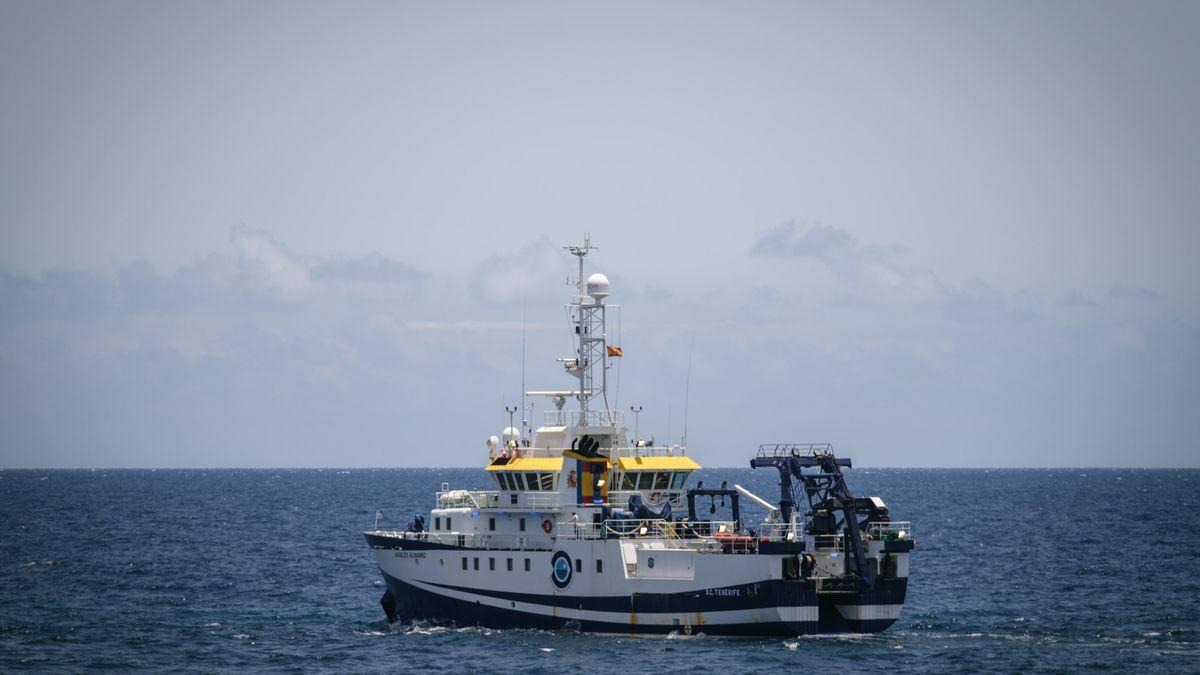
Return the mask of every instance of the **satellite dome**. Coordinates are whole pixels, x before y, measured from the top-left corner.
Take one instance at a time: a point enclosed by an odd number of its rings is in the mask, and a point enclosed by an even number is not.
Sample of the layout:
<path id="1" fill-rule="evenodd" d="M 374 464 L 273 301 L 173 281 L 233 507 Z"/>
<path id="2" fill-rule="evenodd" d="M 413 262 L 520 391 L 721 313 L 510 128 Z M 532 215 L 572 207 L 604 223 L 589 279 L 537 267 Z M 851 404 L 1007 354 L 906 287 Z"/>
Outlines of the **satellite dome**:
<path id="1" fill-rule="evenodd" d="M 588 277 L 586 284 L 587 294 L 594 299 L 599 300 L 609 295 L 610 288 L 609 279 L 603 274 L 599 273 L 595 273 Z"/>
<path id="2" fill-rule="evenodd" d="M 504 429 L 502 433 L 503 440 L 507 443 L 513 440 L 518 440 L 522 437 L 520 432 L 516 427 L 509 426 Z"/>
<path id="3" fill-rule="evenodd" d="M 499 444 L 499 439 L 496 435 L 492 435 L 486 440 L 486 444 L 489 450 L 494 450 Z"/>

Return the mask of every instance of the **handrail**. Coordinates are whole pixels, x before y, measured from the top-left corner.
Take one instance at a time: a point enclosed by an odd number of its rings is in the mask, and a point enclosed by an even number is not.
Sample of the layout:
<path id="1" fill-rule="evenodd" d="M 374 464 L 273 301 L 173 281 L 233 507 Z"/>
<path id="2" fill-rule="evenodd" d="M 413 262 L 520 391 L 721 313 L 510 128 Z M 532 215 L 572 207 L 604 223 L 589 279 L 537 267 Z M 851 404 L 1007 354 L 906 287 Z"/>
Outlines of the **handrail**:
<path id="1" fill-rule="evenodd" d="M 812 535 L 815 550 L 840 552 L 844 551 L 844 538 L 842 534 L 831 534 L 829 535 Z"/>
<path id="2" fill-rule="evenodd" d="M 673 522 L 660 519 L 610 519 L 597 523 L 591 523 L 567 521 L 557 523 L 554 532 L 557 537 L 570 540 L 586 540 L 610 538 L 658 538 L 671 540 L 690 539 L 711 539 L 714 532 L 724 531 L 731 534 L 735 532 L 735 524 L 731 521 L 717 521 Z"/>
<path id="3" fill-rule="evenodd" d="M 913 538 L 912 526 L 910 521 L 891 521 L 887 522 L 870 522 L 867 526 L 867 535 L 869 539 L 878 540 L 909 539 Z"/>
<path id="4" fill-rule="evenodd" d="M 653 490 L 623 490 L 610 490 L 608 494 L 609 498 L 609 503 L 619 507 L 624 508 L 627 503 L 630 496 L 656 492 L 661 493 L 661 500 L 669 503 L 674 508 L 680 508 L 686 505 L 684 497 L 686 490 L 669 490 L 665 489 Z M 651 504 L 651 506 L 657 506 L 657 504 Z"/>
<path id="5" fill-rule="evenodd" d="M 514 491 L 519 496 L 517 504 L 506 504 L 501 502 L 500 491 L 466 490 L 453 490 L 436 492 L 436 502 L 438 508 L 458 508 L 495 509 L 504 506 L 517 506 L 523 508 L 546 508 L 557 507 L 561 505 L 561 494 L 556 491 Z"/>
<path id="6" fill-rule="evenodd" d="M 796 457 L 817 454 L 832 454 L 832 445 L 828 443 L 783 443 L 779 444 L 761 444 L 756 457 L 772 457 L 791 456 Z"/>
<path id="7" fill-rule="evenodd" d="M 600 448 L 598 452 L 601 456 L 613 458 L 618 457 L 662 457 L 687 456 L 687 450 L 686 446 L 675 444 L 667 446 L 632 446 L 624 445 L 613 448 Z M 489 462 L 504 454 L 514 458 L 529 458 L 540 457 L 555 458 L 560 457 L 567 448 L 536 447 L 530 446 L 519 446 L 515 448 L 508 448 L 498 447 L 490 451 L 488 455 Z"/>
<path id="8" fill-rule="evenodd" d="M 516 534 L 498 534 L 490 532 L 419 532 L 376 530 L 372 534 L 393 538 L 436 543 L 451 546 L 495 550 L 548 550 L 552 547 L 553 539 L 552 535 L 544 534 L 539 531 Z"/>
<path id="9" fill-rule="evenodd" d="M 544 426 L 561 426 L 565 427 L 576 426 L 605 427 L 615 427 L 622 426 L 624 422 L 623 411 L 607 410 L 590 410 L 585 413 L 578 410 L 555 410 L 543 412 Z"/>

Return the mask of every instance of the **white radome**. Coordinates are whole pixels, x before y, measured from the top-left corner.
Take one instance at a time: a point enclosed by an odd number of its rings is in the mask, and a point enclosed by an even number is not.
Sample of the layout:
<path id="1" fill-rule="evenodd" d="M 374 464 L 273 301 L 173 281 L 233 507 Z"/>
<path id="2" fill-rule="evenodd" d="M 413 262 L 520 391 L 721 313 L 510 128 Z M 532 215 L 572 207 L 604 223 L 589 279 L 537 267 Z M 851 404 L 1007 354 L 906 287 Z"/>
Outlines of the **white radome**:
<path id="1" fill-rule="evenodd" d="M 594 273 L 588 277 L 586 284 L 587 294 L 594 299 L 599 300 L 608 296 L 610 291 L 610 286 L 608 278 L 604 274 L 598 273 Z"/>
<path id="2" fill-rule="evenodd" d="M 490 450 L 494 450 L 499 444 L 500 440 L 497 436 L 491 434 L 486 441 L 487 448 Z"/>
<path id="3" fill-rule="evenodd" d="M 502 436 L 506 444 L 510 441 L 515 440 L 520 440 L 521 434 L 517 428 L 510 426 L 503 429 Z"/>

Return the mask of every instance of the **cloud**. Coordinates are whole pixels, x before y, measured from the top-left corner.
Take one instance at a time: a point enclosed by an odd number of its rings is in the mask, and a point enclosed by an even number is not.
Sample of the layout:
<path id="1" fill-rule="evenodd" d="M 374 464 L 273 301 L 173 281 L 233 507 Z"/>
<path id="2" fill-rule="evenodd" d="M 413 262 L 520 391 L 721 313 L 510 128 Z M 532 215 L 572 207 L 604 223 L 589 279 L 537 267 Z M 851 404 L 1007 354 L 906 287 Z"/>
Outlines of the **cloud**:
<path id="1" fill-rule="evenodd" d="M 1059 299 L 1059 304 L 1065 307 L 1080 308 L 1087 308 L 1098 307 L 1098 304 L 1087 295 L 1077 290 L 1068 293 Z"/>
<path id="2" fill-rule="evenodd" d="M 768 231 L 754 242 L 751 251 L 755 256 L 816 261 L 831 273 L 834 283 L 829 292 L 833 304 L 849 307 L 938 310 L 944 317 L 960 321 L 1025 320 L 1037 315 L 1038 298 L 1030 294 L 1020 293 L 1010 297 L 980 279 L 972 279 L 957 285 L 944 281 L 932 270 L 909 264 L 904 260 L 905 248 L 864 244 L 844 229 L 821 225 L 798 226 L 788 223 Z"/>
<path id="3" fill-rule="evenodd" d="M 288 298 L 297 298 L 308 294 L 312 288 L 311 267 L 293 254 L 264 230 L 241 226 L 231 229 L 230 240 L 239 251 L 241 268 L 245 280 L 253 287 L 275 291 Z"/>
<path id="4" fill-rule="evenodd" d="M 505 304 L 518 304 L 527 299 L 546 297 L 547 292 L 553 292 L 561 288 L 572 271 L 568 258 L 560 247 L 554 245 L 547 236 L 543 235 L 514 253 L 493 256 L 484 261 L 473 274 L 472 285 L 477 297 L 492 303 Z"/>
<path id="5" fill-rule="evenodd" d="M 1138 285 L 1117 283 L 1112 286 L 1109 291 L 1109 296 L 1118 300 L 1155 301 L 1164 297 L 1156 291 Z"/>
<path id="6" fill-rule="evenodd" d="M 209 255 L 166 274 L 142 259 L 110 270 L 52 269 L 33 276 L 0 268 L 0 316 L 12 321 L 36 319 L 95 320 L 105 317 L 184 316 L 201 311 L 224 311 L 294 309 L 309 303 L 382 300 L 401 301 L 413 298 L 419 291 L 427 275 L 403 263 L 374 253 L 354 258 L 315 260 L 295 254 L 264 230 L 241 227 L 231 229 L 230 240 L 237 253 L 233 256 Z"/>
<path id="7" fill-rule="evenodd" d="M 408 320 L 403 323 L 407 330 L 418 332 L 489 333 L 505 333 L 544 332 L 554 330 L 561 330 L 564 326 L 541 323 L 523 323 L 519 321 L 468 320 L 448 321 L 420 320 Z"/>
<path id="8" fill-rule="evenodd" d="M 832 226 L 814 225 L 798 227 L 792 222 L 771 230 L 755 241 L 751 253 L 764 257 L 812 259 L 823 263 L 841 279 L 849 302 L 888 307 L 916 307 L 937 305 L 946 298 L 948 290 L 932 271 L 904 266 L 899 259 L 900 249 L 863 245 L 847 231 Z"/>
<path id="9" fill-rule="evenodd" d="M 316 265 L 311 270 L 311 279 L 325 288 L 366 299 L 401 300 L 410 298 L 416 294 L 426 275 L 409 266 L 376 253 L 355 258 L 337 259 Z"/>
<path id="10" fill-rule="evenodd" d="M 756 241 L 752 250 L 754 254 L 771 257 L 809 257 L 822 260 L 832 265 L 839 265 L 855 257 L 860 249 L 853 237 L 843 230 L 833 227 L 817 225 L 807 226 L 798 232 L 794 223 L 788 223 L 768 232 Z"/>

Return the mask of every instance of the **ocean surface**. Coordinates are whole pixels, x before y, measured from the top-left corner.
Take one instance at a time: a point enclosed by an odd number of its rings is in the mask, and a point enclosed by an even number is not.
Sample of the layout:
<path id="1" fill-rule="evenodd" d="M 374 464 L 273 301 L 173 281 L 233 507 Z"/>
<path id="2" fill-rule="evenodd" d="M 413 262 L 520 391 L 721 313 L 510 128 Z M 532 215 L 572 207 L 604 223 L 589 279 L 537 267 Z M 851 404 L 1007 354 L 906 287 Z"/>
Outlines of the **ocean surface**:
<path id="1" fill-rule="evenodd" d="M 442 480 L 458 487 L 487 488 L 481 469 L 391 470 L 160 470 L 0 471 L 0 670 L 246 670 L 575 672 L 794 671 L 958 671 L 1027 672 L 1085 670 L 1200 672 L 1200 470 L 959 470 L 853 469 L 846 475 L 856 494 L 883 496 L 897 520 L 912 520 L 915 539 L 908 601 L 898 624 L 882 634 L 759 640 L 593 636 L 578 633 L 386 624 L 378 602 L 384 587 L 362 534 L 380 509 L 384 525 L 404 526 L 416 512 L 427 513 Z M 774 501 L 777 477 L 766 471 L 717 468 L 697 475 L 711 485 L 728 478 Z"/>

